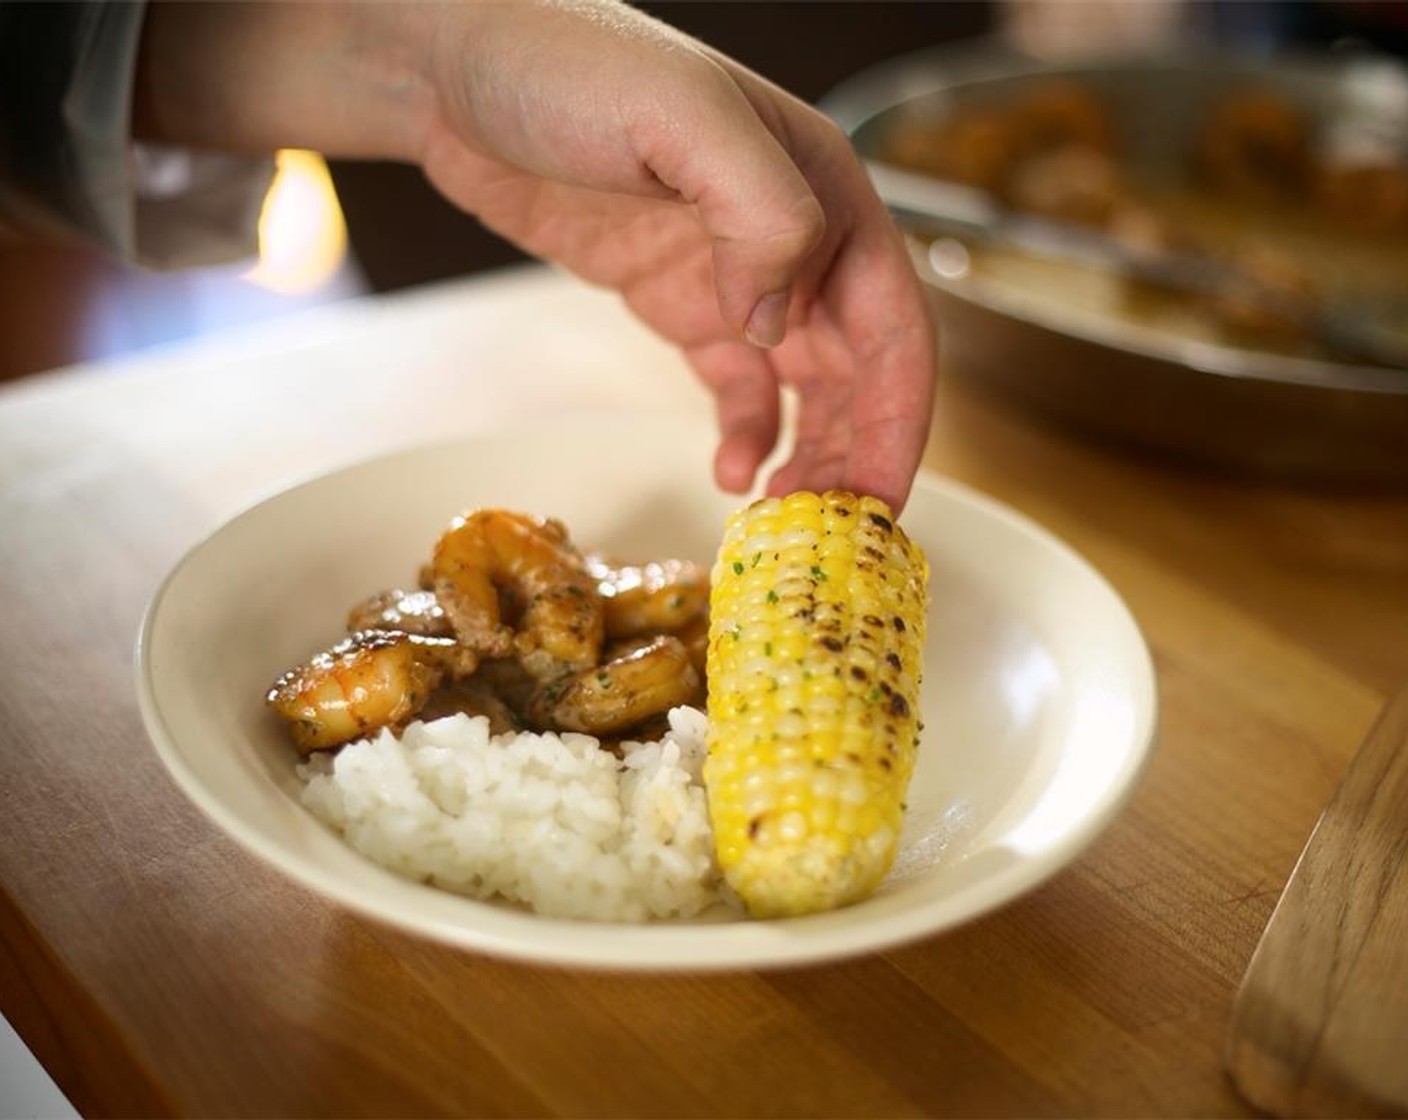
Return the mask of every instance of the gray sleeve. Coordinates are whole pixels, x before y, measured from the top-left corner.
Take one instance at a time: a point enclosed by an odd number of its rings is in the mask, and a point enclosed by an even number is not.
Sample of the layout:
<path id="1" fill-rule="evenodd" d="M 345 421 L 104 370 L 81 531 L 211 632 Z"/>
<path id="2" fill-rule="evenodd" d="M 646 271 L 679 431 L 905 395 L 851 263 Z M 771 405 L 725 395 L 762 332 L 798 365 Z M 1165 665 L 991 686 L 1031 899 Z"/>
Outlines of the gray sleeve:
<path id="1" fill-rule="evenodd" d="M 0 226 L 21 236 L 86 241 L 150 267 L 181 267 L 253 255 L 259 208 L 273 172 L 273 161 L 135 144 L 130 133 L 132 86 L 145 6 L 141 0 L 89 0 L 75 4 L 0 0 Z"/>

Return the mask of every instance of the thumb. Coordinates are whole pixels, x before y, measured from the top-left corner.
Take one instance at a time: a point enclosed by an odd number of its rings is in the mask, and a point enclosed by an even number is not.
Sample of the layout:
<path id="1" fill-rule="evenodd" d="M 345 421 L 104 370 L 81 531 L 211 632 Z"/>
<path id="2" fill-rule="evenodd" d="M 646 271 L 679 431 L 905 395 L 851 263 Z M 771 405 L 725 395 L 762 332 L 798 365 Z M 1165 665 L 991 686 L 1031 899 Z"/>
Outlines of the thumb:
<path id="1" fill-rule="evenodd" d="M 710 93 L 687 100 L 687 119 L 675 122 L 642 156 L 652 173 L 684 201 L 693 204 L 711 244 L 715 288 L 722 319 L 736 333 L 758 346 L 774 346 L 783 339 L 791 290 L 799 270 L 824 237 L 826 225 L 823 208 L 798 167 L 727 72 L 710 64 L 717 80 L 708 83 Z"/>

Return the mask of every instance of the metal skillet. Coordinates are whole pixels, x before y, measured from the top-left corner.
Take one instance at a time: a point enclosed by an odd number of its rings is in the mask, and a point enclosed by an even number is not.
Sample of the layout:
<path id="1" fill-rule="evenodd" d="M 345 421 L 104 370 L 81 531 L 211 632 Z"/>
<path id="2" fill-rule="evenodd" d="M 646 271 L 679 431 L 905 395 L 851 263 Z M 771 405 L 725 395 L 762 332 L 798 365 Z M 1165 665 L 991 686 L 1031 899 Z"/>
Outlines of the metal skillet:
<path id="1" fill-rule="evenodd" d="M 1098 310 L 1065 306 L 1060 296 L 945 268 L 921 228 L 909 228 L 913 258 L 940 316 L 943 370 L 1083 434 L 1227 472 L 1292 480 L 1392 486 L 1408 485 L 1408 371 L 1370 364 L 1232 345 L 1200 332 L 1185 335 L 1150 328 L 1114 307 Z M 1408 81 L 1387 62 L 1331 58 L 1251 59 L 1205 54 L 1055 66 L 991 45 L 924 50 L 862 72 L 833 91 L 820 105 L 847 131 L 864 159 L 884 160 L 886 134 L 899 114 L 941 117 L 962 107 L 1007 102 L 1053 77 L 1075 79 L 1101 97 L 1112 115 L 1124 164 L 1134 180 L 1192 191 L 1190 153 L 1207 114 L 1219 100 L 1247 87 L 1269 88 L 1304 109 L 1315 123 L 1340 120 L 1363 104 L 1366 78 Z M 1408 236 L 1375 247 L 1387 294 L 1408 294 Z"/>

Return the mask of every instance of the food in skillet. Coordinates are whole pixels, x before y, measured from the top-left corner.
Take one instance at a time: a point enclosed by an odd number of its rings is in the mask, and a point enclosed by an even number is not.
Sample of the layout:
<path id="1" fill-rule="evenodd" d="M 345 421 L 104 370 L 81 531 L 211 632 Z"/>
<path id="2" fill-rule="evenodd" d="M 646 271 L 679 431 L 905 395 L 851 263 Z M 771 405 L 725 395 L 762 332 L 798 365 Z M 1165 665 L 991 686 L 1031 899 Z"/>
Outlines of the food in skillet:
<path id="1" fill-rule="evenodd" d="M 1093 157 L 1112 157 L 1116 154 L 1115 133 L 1107 108 L 1092 91 L 1079 82 L 1055 79 L 1037 85 L 1021 97 L 1008 101 L 968 105 L 938 119 L 901 113 L 890 125 L 884 144 L 887 157 L 903 166 L 982 189 L 1014 205 L 1021 205 L 1013 196 L 1014 184 L 1028 172 L 1029 164 L 1076 151 Z"/>
<path id="2" fill-rule="evenodd" d="M 1210 100 L 1187 151 L 1173 153 L 1186 167 L 1185 177 L 1142 178 L 1124 152 L 1106 101 L 1091 83 L 1053 78 L 1006 98 L 977 101 L 931 117 L 898 112 L 879 149 L 882 157 L 916 170 L 982 188 L 1012 210 L 1097 229 L 1139 255 L 1185 252 L 1213 259 L 1229 270 L 1226 290 L 1198 296 L 1152 285 L 1134 276 L 1092 282 L 1075 266 L 1026 260 L 1020 251 L 979 245 L 971 253 L 973 274 L 1178 335 L 1278 352 L 1323 356 L 1306 329 L 1326 300 L 1373 305 L 1386 330 L 1407 331 L 1395 282 L 1408 253 L 1408 138 L 1376 121 L 1345 114 L 1321 122 L 1282 92 L 1252 82 Z"/>
<path id="3" fill-rule="evenodd" d="M 1217 193 L 1286 207 L 1303 206 L 1350 235 L 1389 235 L 1408 231 L 1408 140 L 1400 127 L 1369 112 L 1361 119 L 1351 116 L 1334 119 L 1317 129 L 1309 115 L 1288 99 L 1266 89 L 1256 88 L 1237 92 L 1214 105 L 1199 139 L 1198 166 L 1203 178 Z"/>
<path id="4" fill-rule="evenodd" d="M 416 590 L 379 592 L 348 613 L 353 634 L 278 680 L 267 698 L 308 760 L 300 768 L 303 802 L 365 855 L 399 873 L 477 897 L 499 897 L 553 916 L 625 921 L 689 916 L 725 900 L 760 918 L 806 913 L 856 902 L 874 890 L 893 860 L 918 737 L 917 702 L 928 568 L 882 502 L 834 491 L 758 501 L 731 520 L 712 582 L 683 560 L 624 566 L 576 549 L 562 523 L 494 509 L 458 517 L 437 542 Z M 715 682 L 704 716 L 701 677 L 706 661 Z"/>
<path id="5" fill-rule="evenodd" d="M 1272 202 L 1288 199 L 1304 191 L 1313 159 L 1312 129 L 1305 115 L 1287 99 L 1269 90 L 1257 88 L 1235 92 L 1216 103 L 1208 114 L 1197 143 L 1195 161 L 1202 176 L 1215 190 L 1257 202 Z"/>

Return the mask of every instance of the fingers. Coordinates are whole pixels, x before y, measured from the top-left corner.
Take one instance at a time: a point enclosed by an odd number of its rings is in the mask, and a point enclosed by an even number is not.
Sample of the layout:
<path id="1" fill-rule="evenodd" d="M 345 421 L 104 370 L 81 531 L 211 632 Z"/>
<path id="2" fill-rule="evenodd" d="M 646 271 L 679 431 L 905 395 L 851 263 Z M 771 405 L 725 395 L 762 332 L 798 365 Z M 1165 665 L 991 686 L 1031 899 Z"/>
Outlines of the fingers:
<path id="1" fill-rule="evenodd" d="M 891 422 L 855 432 L 852 452 L 843 458 L 818 456 L 800 446 L 792 459 L 769 479 L 768 494 L 782 495 L 801 488 L 816 491 L 834 488 L 875 496 L 886 502 L 898 515 L 907 501 L 920 460 L 923 444 L 922 438 L 916 441 L 913 423 L 898 417 Z"/>
<path id="2" fill-rule="evenodd" d="M 931 422 L 935 371 L 935 335 L 924 296 L 904 243 L 841 130 L 731 61 L 720 58 L 773 134 L 782 138 L 818 194 L 828 218 L 825 239 L 808 264 L 794 300 L 792 335 L 768 356 L 776 375 L 799 391 L 797 437 L 789 460 L 769 479 L 768 492 L 840 487 L 881 497 L 897 511 L 903 508 L 923 454 Z"/>
<path id="3" fill-rule="evenodd" d="M 862 426 L 836 416 L 825 426 L 827 430 L 813 435 L 803 430 L 802 418 L 827 403 L 804 395 L 801 402 L 798 433 L 790 458 L 769 477 L 766 493 L 779 496 L 803 489 L 820 492 L 829 489 L 841 489 L 878 497 L 899 514 L 906 502 L 922 456 L 928 424 L 919 415 L 899 415 Z"/>
<path id="4" fill-rule="evenodd" d="M 794 280 L 826 232 L 824 211 L 807 180 L 728 73 L 701 55 L 691 59 L 680 76 L 689 88 L 678 98 L 670 97 L 669 120 L 649 116 L 635 133 L 640 156 L 655 176 L 694 207 L 711 244 L 716 295 L 723 320 L 735 334 L 764 349 L 779 344 L 784 336 Z"/>
<path id="5" fill-rule="evenodd" d="M 587 278 L 616 288 L 644 320 L 683 347 L 716 399 L 721 437 L 714 463 L 718 485 L 734 493 L 747 490 L 778 439 L 780 383 L 798 387 L 802 436 L 771 488 L 846 486 L 902 505 L 924 446 L 932 389 L 932 345 L 913 269 L 843 133 L 814 110 L 631 8 L 587 1 L 581 4 L 471 5 L 450 10 L 473 13 L 473 31 L 443 56 L 445 121 L 429 131 L 424 162 L 432 182 L 499 232 Z"/>
<path id="6" fill-rule="evenodd" d="M 925 448 L 932 415 L 935 337 L 919 283 L 897 234 L 881 212 L 876 220 L 860 219 L 859 227 L 838 247 L 820 289 L 796 307 L 792 332 L 780 346 L 766 351 L 726 341 L 692 351 L 692 362 L 717 399 L 722 442 L 715 460 L 715 478 L 724 490 L 744 492 L 778 439 L 780 384 L 796 389 L 798 401 L 794 441 L 788 459 L 768 480 L 768 493 L 837 488 L 875 495 L 899 512 L 906 501 Z"/>
<path id="7" fill-rule="evenodd" d="M 722 342 L 690 352 L 696 371 L 715 396 L 720 439 L 714 462 L 716 483 L 727 492 L 743 493 L 751 488 L 758 470 L 776 447 L 780 426 L 780 376 L 798 389 L 798 404 L 793 445 L 786 461 L 768 478 L 767 493 L 779 495 L 798 490 L 846 489 L 882 498 L 898 513 L 903 509 L 926 444 L 932 410 L 933 337 L 920 302 L 912 320 L 902 314 L 892 321 L 890 333 L 861 342 L 860 358 L 842 329 L 819 314 L 802 324 L 782 347 L 764 352 L 739 343 Z"/>
<path id="8" fill-rule="evenodd" d="M 714 479 L 722 490 L 732 493 L 745 493 L 751 488 L 760 466 L 776 446 L 780 421 L 779 392 L 776 377 L 764 353 L 735 342 L 723 342 L 692 352 L 689 357 L 698 375 L 714 394 L 720 439 L 714 459 Z"/>
<path id="9" fill-rule="evenodd" d="M 854 396 L 849 420 L 850 448 L 843 484 L 845 488 L 881 497 L 898 513 L 904 506 L 926 446 L 932 419 L 935 365 L 934 354 L 935 335 L 916 285 L 912 312 L 894 320 L 894 330 L 862 365 L 865 373 Z"/>
<path id="10" fill-rule="evenodd" d="M 445 143 L 466 142 L 525 172 L 556 182 L 624 196 L 686 203 L 709 244 L 718 311 L 731 334 L 765 348 L 782 340 L 796 275 L 825 233 L 824 211 L 803 173 L 740 85 L 741 79 L 697 43 L 625 5 L 587 2 L 579 4 L 464 5 L 453 11 L 470 13 L 462 50 L 443 51 L 438 69 L 451 129 L 431 130 L 428 145 L 441 163 Z M 499 200 L 484 198 L 481 184 L 457 194 L 476 211 Z M 565 216 L 538 213 L 539 224 L 563 225 Z"/>
<path id="11" fill-rule="evenodd" d="M 838 487 L 882 498 L 898 512 L 905 503 L 926 444 L 932 416 L 935 337 L 919 283 L 894 230 L 887 223 L 865 223 L 837 254 L 819 307 L 796 336 L 770 355 L 782 378 L 798 388 L 799 400 L 795 445 L 788 461 L 769 479 L 768 492 Z"/>

